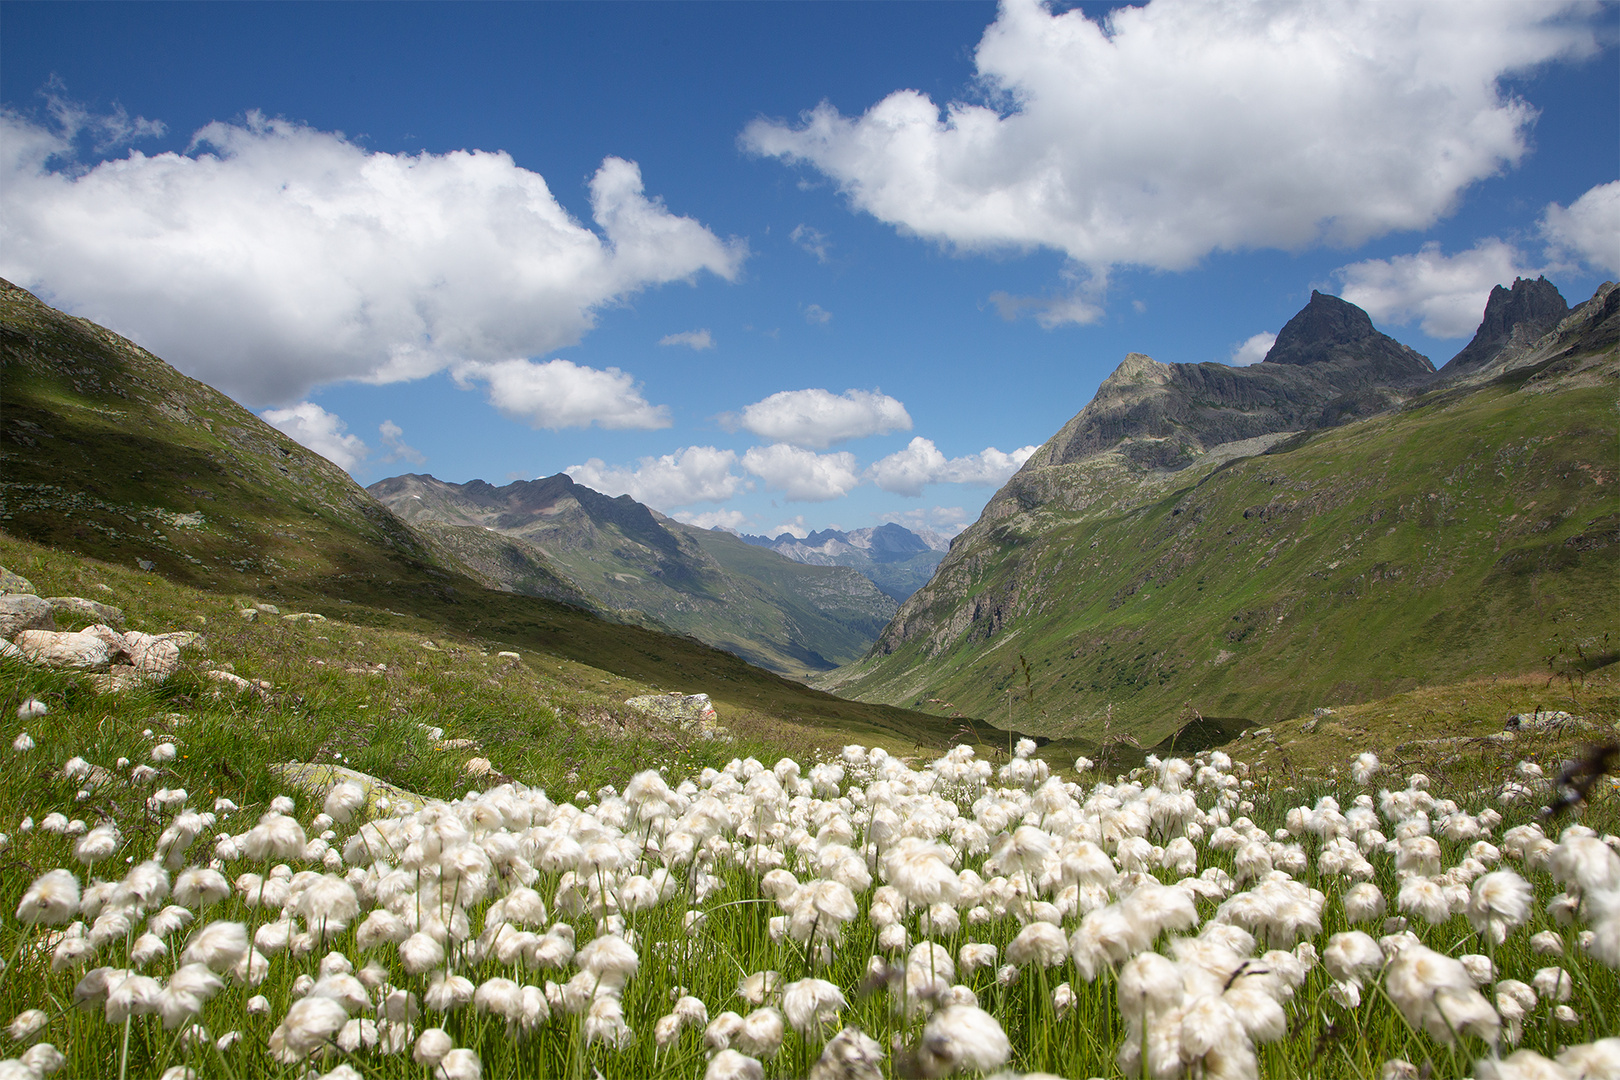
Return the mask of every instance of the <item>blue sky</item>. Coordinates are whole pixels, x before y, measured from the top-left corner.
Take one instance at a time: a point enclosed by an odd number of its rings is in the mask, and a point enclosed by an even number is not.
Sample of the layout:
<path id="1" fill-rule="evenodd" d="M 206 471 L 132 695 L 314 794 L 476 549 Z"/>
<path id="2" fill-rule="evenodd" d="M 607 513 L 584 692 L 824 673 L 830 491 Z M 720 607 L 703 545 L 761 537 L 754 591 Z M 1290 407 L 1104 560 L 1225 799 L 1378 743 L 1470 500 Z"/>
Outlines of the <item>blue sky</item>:
<path id="1" fill-rule="evenodd" d="M 1053 9 L 1021 0 L 1006 4 L 6 4 L 0 10 L 0 274 L 126 334 L 344 465 L 364 484 L 405 470 L 498 483 L 560 472 L 688 519 L 755 532 L 900 521 L 954 532 L 966 524 L 1020 460 L 1079 410 L 1128 351 L 1170 362 L 1250 362 L 1316 287 L 1362 302 L 1381 328 L 1442 364 L 1468 341 L 1491 285 L 1544 271 L 1574 304 L 1620 272 L 1620 9 L 1615 6 L 1181 3 Z"/>

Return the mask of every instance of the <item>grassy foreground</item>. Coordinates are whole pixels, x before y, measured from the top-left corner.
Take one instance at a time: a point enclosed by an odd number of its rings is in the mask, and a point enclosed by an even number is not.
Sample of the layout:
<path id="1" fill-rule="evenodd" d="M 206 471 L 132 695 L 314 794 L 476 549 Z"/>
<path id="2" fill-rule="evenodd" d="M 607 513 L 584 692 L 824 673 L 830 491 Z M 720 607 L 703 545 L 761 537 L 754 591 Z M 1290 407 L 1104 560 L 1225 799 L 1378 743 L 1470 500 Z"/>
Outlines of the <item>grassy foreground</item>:
<path id="1" fill-rule="evenodd" d="M 1148 1036 L 1153 1076 L 1375 1076 L 1394 1059 L 1438 1077 L 1470 1075 L 1518 1049 L 1552 1057 L 1617 1030 L 1620 976 L 1581 944 L 1600 911 L 1596 888 L 1566 924 L 1548 906 L 1562 891 L 1546 861 L 1563 822 L 1547 826 L 1546 849 L 1511 844 L 1544 796 L 1524 758 L 1552 773 L 1569 741 L 1498 743 L 1490 761 L 1435 743 L 1401 760 L 1441 770 L 1402 793 L 1403 775 L 1350 778 L 1351 757 L 1379 737 L 1367 719 L 1347 710 L 1326 727 L 1249 738 L 1254 766 L 1205 751 L 1185 774 L 1168 767 L 1119 780 L 1016 758 L 997 769 L 958 750 L 946 758 L 816 750 L 803 730 L 739 724 L 728 743 L 634 719 L 621 700 L 648 687 L 560 658 L 521 652 L 516 661 L 478 638 L 236 614 L 241 603 L 15 544 L 5 556 L 45 592 L 93 595 L 108 582 L 133 626 L 203 632 L 180 674 L 140 690 L 97 695 L 87 678 L 0 661 L 0 705 L 10 782 L 0 789 L 0 1026 L 38 1008 L 43 1026 L 14 1038 L 0 1027 L 0 1056 L 15 1059 L 42 1040 L 66 1055 L 58 1076 L 107 1076 L 364 1077 L 890 1076 L 1039 1070 L 1067 1077 L 1144 1075 L 1132 1052 Z M 1381 941 L 1381 961 L 1356 977 L 1356 1004 L 1320 958 L 1351 924 L 1344 899 L 1357 874 L 1326 865 L 1333 835 L 1360 851 L 1390 917 L 1402 915 L 1407 856 L 1384 846 L 1420 822 L 1437 843 L 1430 879 L 1453 892 L 1434 922 L 1406 909 L 1406 934 L 1379 918 L 1359 926 Z M 1449 957 L 1490 955 L 1496 972 L 1477 987 L 1493 1018 L 1449 1039 L 1397 1002 L 1396 964 L 1419 944 Z M 285 788 L 267 767 L 290 760 L 344 763 L 426 796 L 459 801 L 406 820 L 333 821 L 320 798 Z M 135 1010 L 126 1023 L 82 978 L 97 968 L 138 969 L 160 989 L 176 985 L 190 948 L 220 964 L 219 985 L 165 1027 L 163 1012 Z M 29 925 L 18 912 L 39 875 L 63 867 L 80 885 L 120 881 L 166 851 L 165 887 L 94 889 L 91 905 Z M 1472 883 L 1503 867 L 1525 876 L 1534 898 L 1500 944 L 1488 944 L 1464 913 Z M 1100 962 L 1092 947 L 1109 920 L 1151 910 L 1161 882 L 1186 899 L 1144 940 Z M 1239 1017 L 1217 1035 L 1239 1067 L 1219 1073 L 1188 1037 L 1160 1046 L 1194 1003 Z M 831 1036 L 846 1024 L 869 1036 L 867 1072 L 812 1073 Z M 1129 992 L 1152 954 L 1178 966 L 1177 1002 L 1147 1013 Z M 299 826 L 298 850 L 250 856 L 248 839 L 265 814 Z M 437 942 L 443 958 L 424 964 L 406 942 L 364 931 L 379 912 Z M 624 942 L 637 970 L 615 987 L 625 958 L 542 949 L 566 924 L 578 949 L 596 940 Z M 201 946 L 204 927 L 239 923 L 263 959 L 238 959 Z M 306 1001 L 337 994 L 342 1024 L 289 1043 Z M 1620 799 L 1604 784 L 1580 819 L 1600 836 L 1620 828 Z M 475 1056 L 426 1067 L 412 1053 L 430 1027 Z M 1296 886 L 1294 917 L 1259 921 L 1245 899 Z M 274 688 L 218 696 L 204 671 L 227 667 Z M 659 1033 L 681 996 L 699 999 L 708 1022 Z M 444 972 L 492 990 L 468 1003 L 434 995 Z M 116 840 L 87 866 L 79 853 L 85 830 L 116 822 Z M 1180 957 L 1196 934 L 1224 973 L 1214 984 Z M 229 894 L 209 904 L 181 882 L 212 866 Z M 314 883 L 353 896 L 355 912 L 321 917 Z M 810 978 L 830 984 L 821 1015 L 799 1024 Z M 1501 1003 L 1509 980 L 1544 989 L 1529 1009 Z M 776 971 L 778 990 L 740 998 L 740 980 Z M 948 868 L 932 908 L 915 876 Z M 1250 1031 L 1239 1020 L 1276 1013 L 1281 1032 Z M 1031 947 L 1045 922 L 1057 923 L 1057 951 Z M 484 756 L 501 775 L 474 780 L 465 764 Z M 974 968 L 962 949 L 994 945 L 993 962 Z M 1363 794 L 1383 812 L 1345 819 Z M 1526 785 L 1521 801 L 1499 799 L 1507 778 Z M 969 1001 L 987 1013 L 1006 1045 L 987 1035 Z M 107 776 L 63 775 L 75 757 Z M 427 829 L 446 839 L 435 858 L 420 845 Z M 252 904 L 279 873 L 284 895 Z"/>

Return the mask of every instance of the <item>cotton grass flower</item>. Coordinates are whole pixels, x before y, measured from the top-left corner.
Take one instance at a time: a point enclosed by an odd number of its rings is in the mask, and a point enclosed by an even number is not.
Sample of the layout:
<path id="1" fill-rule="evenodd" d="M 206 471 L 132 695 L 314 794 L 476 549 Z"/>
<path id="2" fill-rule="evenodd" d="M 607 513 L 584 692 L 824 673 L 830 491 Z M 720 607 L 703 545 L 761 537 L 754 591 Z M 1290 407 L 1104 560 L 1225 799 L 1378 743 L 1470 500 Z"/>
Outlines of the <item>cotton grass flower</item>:
<path id="1" fill-rule="evenodd" d="M 200 929 L 192 935 L 181 958 L 181 964 L 200 963 L 217 972 L 224 972 L 234 968 L 246 957 L 251 947 L 245 925 L 239 922 L 216 921 Z"/>
<path id="2" fill-rule="evenodd" d="M 435 1080 L 481 1080 L 482 1072 L 480 1057 L 470 1048 L 459 1047 L 449 1050 L 440 1061 L 433 1073 Z"/>
<path id="3" fill-rule="evenodd" d="M 1454 1044 L 1458 1034 L 1467 1032 L 1493 1043 L 1496 1039 L 1499 1021 L 1496 1012 L 1474 987 L 1472 979 L 1459 961 L 1414 943 L 1401 949 L 1385 971 L 1385 990 L 1411 1027 L 1426 1031 L 1431 1037 L 1449 1046 Z"/>
<path id="4" fill-rule="evenodd" d="M 786 985 L 783 992 L 782 1009 L 789 1024 L 802 1035 L 808 1035 L 824 1026 L 835 1022 L 839 1013 L 846 1005 L 845 996 L 836 984 L 819 978 L 806 978 Z"/>
<path id="5" fill-rule="evenodd" d="M 943 1077 L 959 1071 L 991 1072 L 1004 1064 L 1011 1057 L 1011 1044 L 1001 1026 L 990 1014 L 974 1006 L 949 1006 L 933 1014 L 912 1054 L 917 1075 L 930 1078 Z M 896 1073 L 901 1072 L 897 1060 Z"/>
<path id="6" fill-rule="evenodd" d="M 1511 930 L 1523 924 L 1529 917 L 1534 896 L 1531 886 L 1516 873 L 1510 870 L 1500 870 L 1485 875 L 1474 881 L 1466 913 L 1470 923 L 1478 933 L 1494 944 L 1501 945 Z"/>
<path id="7" fill-rule="evenodd" d="M 25 925 L 40 923 L 49 926 L 61 925 L 70 921 L 77 912 L 80 901 L 80 887 L 77 878 L 67 869 L 54 869 L 41 875 L 27 888 L 14 916 Z"/>
<path id="8" fill-rule="evenodd" d="M 1045 968 L 1054 967 L 1068 959 L 1068 940 L 1060 927 L 1044 922 L 1032 922 L 1023 928 L 1007 948 L 1006 955 L 1008 962 L 1021 967 L 1033 963 Z"/>
<path id="9" fill-rule="evenodd" d="M 721 1050 L 710 1059 L 704 1074 L 704 1080 L 763 1080 L 764 1070 L 761 1062 L 738 1051 L 727 1048 Z"/>
<path id="10" fill-rule="evenodd" d="M 29 1038 L 45 1027 L 51 1017 L 43 1009 L 31 1008 L 18 1014 L 7 1027 L 7 1033 L 13 1041 L 20 1042 Z"/>

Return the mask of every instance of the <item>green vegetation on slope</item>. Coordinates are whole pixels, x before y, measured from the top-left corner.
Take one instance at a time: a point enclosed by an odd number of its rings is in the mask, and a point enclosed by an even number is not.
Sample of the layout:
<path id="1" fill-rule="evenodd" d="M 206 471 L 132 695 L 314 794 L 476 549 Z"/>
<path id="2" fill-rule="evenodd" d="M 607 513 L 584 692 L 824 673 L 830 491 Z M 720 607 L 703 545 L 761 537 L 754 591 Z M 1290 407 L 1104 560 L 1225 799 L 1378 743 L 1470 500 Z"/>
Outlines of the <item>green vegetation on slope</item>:
<path id="1" fill-rule="evenodd" d="M 1441 682 L 1535 669 L 1551 648 L 1584 653 L 1591 667 L 1613 661 L 1620 643 L 1608 635 L 1620 603 L 1614 359 L 1611 354 L 1554 370 L 1524 371 L 1477 391 L 1433 394 L 1403 410 L 1287 441 L 1267 453 L 1166 477 L 1156 491 L 1107 462 L 1092 466 L 1072 486 L 1092 485 L 1077 510 L 1034 507 L 993 522 L 935 578 L 934 634 L 917 636 L 836 674 L 839 691 L 867 700 L 1003 719 L 1046 734 L 1100 738 L 1106 725 L 1150 744 L 1172 731 L 1189 706 L 1206 716 L 1262 722 Z M 1031 666 L 1027 689 L 1020 657 Z"/>
<path id="2" fill-rule="evenodd" d="M 470 560 L 490 585 L 533 595 L 551 595 L 549 579 L 541 577 L 541 590 L 531 586 L 537 567 L 547 567 L 596 608 L 626 620 L 690 635 L 765 668 L 796 677 L 825 671 L 862 656 L 893 613 L 897 605 L 854 569 L 799 564 L 721 533 L 690 527 L 654 512 L 626 496 L 612 498 L 573 482 L 566 474 L 496 488 L 480 480 L 457 485 L 409 473 L 374 483 L 367 490 L 412 527 L 427 527 L 449 555 Z M 493 558 L 479 548 L 501 544 L 501 558 Z"/>
<path id="3" fill-rule="evenodd" d="M 432 638 L 451 633 L 601 669 L 657 689 L 710 693 L 726 718 L 755 714 L 792 742 L 817 734 L 903 746 L 944 746 L 954 726 L 933 717 L 843 700 L 761 670 L 696 640 L 604 621 L 574 606 L 494 590 L 437 560 L 427 544 L 334 465 L 293 442 L 229 399 L 96 324 L 62 315 L 17 287 L 0 283 L 0 526 L 11 536 L 132 569 L 147 564 L 167 581 L 224 596 L 247 596 L 364 625 L 397 628 Z"/>

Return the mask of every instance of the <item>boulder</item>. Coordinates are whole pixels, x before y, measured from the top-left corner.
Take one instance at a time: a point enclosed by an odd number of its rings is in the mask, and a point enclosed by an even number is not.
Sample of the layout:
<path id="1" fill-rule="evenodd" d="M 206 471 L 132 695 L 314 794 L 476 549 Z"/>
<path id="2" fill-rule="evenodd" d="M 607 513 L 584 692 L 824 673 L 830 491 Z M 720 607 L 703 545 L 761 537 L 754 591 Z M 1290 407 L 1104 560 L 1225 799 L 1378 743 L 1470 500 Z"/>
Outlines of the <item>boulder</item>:
<path id="1" fill-rule="evenodd" d="M 26 630 L 17 636 L 16 645 L 31 662 L 53 667 L 89 671 L 104 671 L 109 667 L 111 659 L 108 644 L 103 638 L 94 634 L 43 630 Z"/>
<path id="2" fill-rule="evenodd" d="M 428 805 L 429 800 L 420 795 L 395 786 L 368 774 L 342 766 L 293 762 L 269 765 L 270 772 L 289 785 L 305 792 L 316 800 L 321 800 L 337 784 L 348 781 L 358 784 L 366 794 L 365 816 L 386 816 L 413 813 Z"/>
<path id="3" fill-rule="evenodd" d="M 1584 720 L 1561 710 L 1538 710 L 1532 713 L 1512 714 L 1505 719 L 1504 730 L 1512 732 L 1545 732 L 1557 730 L 1566 726 L 1585 727 Z"/>
<path id="4" fill-rule="evenodd" d="M 50 602 L 30 593 L 19 593 L 0 596 L 0 638 L 13 639 L 21 632 L 29 630 L 57 630 Z"/>
<path id="5" fill-rule="evenodd" d="M 35 594 L 34 585 L 27 579 L 3 567 L 0 567 L 0 595 L 11 594 Z"/>
<path id="6" fill-rule="evenodd" d="M 665 720 L 693 722 L 714 721 L 717 715 L 707 694 L 683 695 L 677 692 L 666 694 L 635 697 L 627 700 L 625 704 L 640 711 Z"/>
<path id="7" fill-rule="evenodd" d="M 307 612 L 284 614 L 282 617 L 284 621 L 293 622 L 325 622 L 327 617 L 319 613 Z"/>
<path id="8" fill-rule="evenodd" d="M 81 597 L 50 597 L 45 600 L 51 607 L 54 614 L 61 617 L 64 623 L 80 622 L 91 622 L 121 626 L 124 622 L 124 614 L 120 608 Z"/>
<path id="9" fill-rule="evenodd" d="M 123 632 L 105 624 L 92 624 L 82 629 L 81 633 L 95 636 L 106 643 L 111 663 L 127 663 L 127 646 Z"/>
<path id="10" fill-rule="evenodd" d="M 143 675 L 163 677 L 173 673 L 180 667 L 180 646 L 175 640 L 179 634 L 152 635 L 137 631 L 128 631 L 123 636 L 124 652 L 135 671 Z"/>

